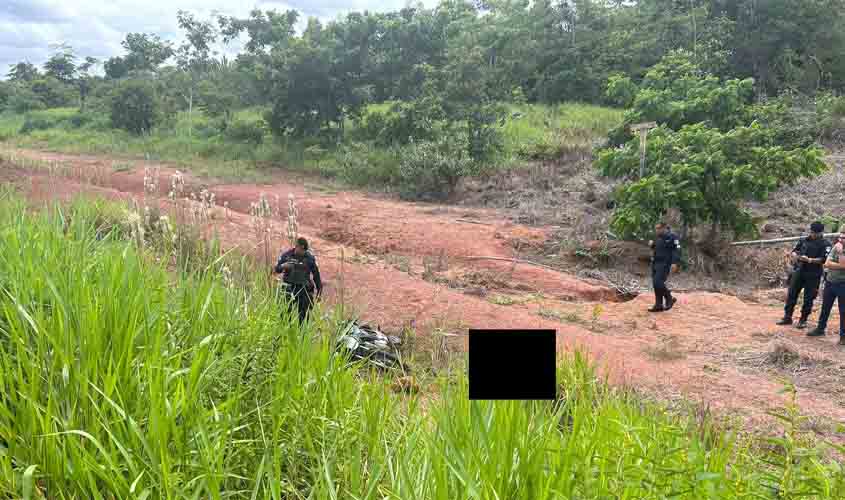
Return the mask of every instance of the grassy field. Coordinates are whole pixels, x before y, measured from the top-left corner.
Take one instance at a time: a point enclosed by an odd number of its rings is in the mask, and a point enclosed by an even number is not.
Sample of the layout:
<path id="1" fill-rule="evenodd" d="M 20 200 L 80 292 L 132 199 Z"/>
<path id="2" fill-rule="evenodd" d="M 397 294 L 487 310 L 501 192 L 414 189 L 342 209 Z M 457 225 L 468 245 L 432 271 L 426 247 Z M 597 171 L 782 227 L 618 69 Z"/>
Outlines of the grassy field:
<path id="1" fill-rule="evenodd" d="M 338 319 L 334 312 L 304 328 L 279 313 L 278 299 L 261 273 L 251 274 L 244 260 L 237 280 L 222 269 L 238 262 L 218 259 L 216 252 L 180 252 L 177 261 L 171 258 L 174 247 L 140 244 L 133 237 L 133 216 L 116 205 L 83 203 L 34 213 L 8 192 L 0 196 L 0 423 L 0 498 L 157 499 L 169 498 L 392 499 L 709 498 L 841 498 L 845 485 L 842 468 L 798 430 L 800 421 L 793 408 L 783 414 L 788 433 L 765 443 L 733 435 L 705 417 L 675 415 L 628 392 L 605 387 L 580 355 L 567 358 L 559 367 L 560 398 L 554 402 L 469 402 L 464 378 L 431 378 L 418 396 L 391 393 L 390 380 L 345 364 L 331 353 Z"/>
<path id="2" fill-rule="evenodd" d="M 175 163 L 201 174 L 240 180 L 262 180 L 270 165 L 296 171 L 315 172 L 336 176 L 341 172 L 345 180 L 358 185 L 387 184 L 396 173 L 395 158 L 386 151 L 364 145 L 338 148 L 306 141 L 278 140 L 266 133 L 262 144 L 248 144 L 227 139 L 219 134 L 202 112 L 194 112 L 191 127 L 186 113 L 178 113 L 174 119 L 145 136 L 139 137 L 109 127 L 107 117 L 86 115 L 84 121 L 74 117 L 78 114 L 76 108 L 59 108 L 22 115 L 0 115 L 0 140 L 12 146 L 47 148 L 55 151 L 157 159 Z M 505 154 L 498 162 L 505 166 L 538 156 L 559 156 L 569 150 L 588 148 L 621 120 L 621 111 L 583 104 L 563 104 L 554 106 L 534 105 L 510 106 L 511 117 L 502 130 L 505 141 Z M 234 117 L 238 121 L 254 123 L 261 118 L 261 109 L 242 110 Z M 362 173 L 351 173 L 345 162 L 350 153 L 358 155 L 355 162 Z M 21 133 L 27 120 L 36 127 Z M 372 109 L 384 109 L 388 105 L 373 105 Z M 352 136 L 354 124 L 350 123 L 347 129 Z"/>

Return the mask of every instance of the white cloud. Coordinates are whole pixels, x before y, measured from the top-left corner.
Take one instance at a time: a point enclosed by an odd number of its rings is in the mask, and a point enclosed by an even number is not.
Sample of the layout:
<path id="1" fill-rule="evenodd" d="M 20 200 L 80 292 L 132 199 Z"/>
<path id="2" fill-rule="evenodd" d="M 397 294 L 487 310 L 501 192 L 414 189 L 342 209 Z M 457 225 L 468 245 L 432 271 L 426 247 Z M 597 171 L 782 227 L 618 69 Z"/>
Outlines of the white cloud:
<path id="1" fill-rule="evenodd" d="M 253 8 L 282 10 L 293 9 L 300 11 L 303 20 L 312 16 L 327 20 L 352 11 L 386 11 L 399 9 L 406 5 L 406 0 L 255 0 L 251 2 L 234 2 L 230 0 L 0 0 L 0 78 L 4 77 L 10 65 L 25 59 L 39 66 L 49 57 L 51 44 L 66 43 L 72 46 L 81 57 L 92 56 L 104 59 L 123 53 L 120 43 L 128 32 L 154 33 L 166 39 L 178 41 L 180 34 L 176 18 L 178 9 L 187 10 L 202 18 L 207 18 L 215 13 L 245 17 Z M 435 5 L 437 0 L 424 0 L 425 5 Z"/>

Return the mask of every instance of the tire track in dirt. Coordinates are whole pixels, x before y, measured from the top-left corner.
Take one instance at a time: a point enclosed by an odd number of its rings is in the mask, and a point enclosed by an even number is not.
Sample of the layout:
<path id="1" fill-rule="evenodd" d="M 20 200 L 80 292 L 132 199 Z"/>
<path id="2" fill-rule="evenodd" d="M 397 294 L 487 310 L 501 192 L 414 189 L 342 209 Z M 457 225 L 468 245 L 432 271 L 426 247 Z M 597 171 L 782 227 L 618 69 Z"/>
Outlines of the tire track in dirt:
<path id="1" fill-rule="evenodd" d="M 743 413 L 751 424 L 769 422 L 766 411 L 784 403 L 783 395 L 777 394 L 781 386 L 767 375 L 744 372 L 730 365 L 720 366 L 718 373 L 708 370 L 717 355 L 755 341 L 752 335 L 769 330 L 780 312 L 776 308 L 742 303 L 737 299 L 718 294 L 692 293 L 682 295 L 676 310 L 658 317 L 648 315 L 649 297 L 642 296 L 628 303 L 603 303 L 602 320 L 610 325 L 609 331 L 593 333 L 588 326 L 541 317 L 534 305 L 501 306 L 413 277 L 375 259 L 371 262 L 352 259 L 357 249 L 321 238 L 318 227 L 304 226 L 301 231 L 320 252 L 319 258 L 326 281 L 326 299 L 330 304 L 338 300 L 341 264 L 336 257 L 342 247 L 350 259 L 343 264 L 344 296 L 370 320 L 387 328 L 399 328 L 412 322 L 419 331 L 429 333 L 438 329 L 460 333 L 467 328 L 555 328 L 558 332 L 558 342 L 562 350 L 580 349 L 589 353 L 615 384 L 644 387 L 665 397 L 683 395 L 721 409 Z M 14 182 L 30 190 L 33 200 L 64 199 L 75 194 L 86 193 L 100 197 L 125 199 L 143 194 L 143 179 L 138 183 L 138 170 L 111 174 L 108 187 L 98 187 L 63 179 L 58 183 L 39 173 L 5 176 L 3 182 Z M 375 200 L 356 205 L 364 197 L 353 193 L 315 197 L 314 203 L 337 204 L 351 214 L 380 209 L 398 211 L 395 216 L 377 215 L 358 228 L 364 230 L 375 221 L 387 221 L 392 229 L 399 224 L 408 233 L 423 233 L 398 244 L 403 252 L 409 244 L 429 239 L 431 226 L 416 227 L 420 220 L 449 227 L 445 221 L 418 217 L 403 219 L 410 210 L 395 202 Z M 215 224 L 217 234 L 225 246 L 255 247 L 251 227 L 252 217 L 235 210 L 230 217 Z M 819 391 L 805 390 L 799 393 L 799 402 L 809 414 L 845 423 L 845 410 Z M 678 338 L 687 351 L 686 358 L 669 361 L 656 361 L 645 353 L 668 334 Z M 466 235 L 473 244 L 459 247 L 464 252 L 477 252 L 478 239 L 491 237 L 487 226 L 449 235 L 456 238 Z M 298 186 L 259 186 L 264 192 L 293 193 L 301 204 L 307 193 Z M 224 186 L 219 193 L 242 204 L 246 197 L 233 193 L 243 187 Z M 556 307 L 591 307 L 591 304 L 570 304 L 552 301 Z M 483 213 L 494 227 L 506 227 L 493 219 L 495 214 L 490 211 Z M 321 214 L 319 207 L 310 206 L 303 217 Z M 274 234 L 284 234 L 283 225 L 274 221 Z M 166 208 L 171 203 L 162 196 L 156 201 Z M 96 158 L 81 158 L 80 162 L 103 162 Z M 441 249 L 433 245 L 423 250 L 435 252 Z M 842 354 L 829 345 L 831 353 Z"/>

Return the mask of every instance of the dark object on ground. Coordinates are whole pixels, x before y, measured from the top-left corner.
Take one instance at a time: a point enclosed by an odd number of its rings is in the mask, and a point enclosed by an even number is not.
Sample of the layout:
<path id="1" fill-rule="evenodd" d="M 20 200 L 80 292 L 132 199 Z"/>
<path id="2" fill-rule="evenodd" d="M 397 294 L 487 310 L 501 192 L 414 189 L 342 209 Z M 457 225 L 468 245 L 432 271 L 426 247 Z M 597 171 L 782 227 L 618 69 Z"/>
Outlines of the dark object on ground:
<path id="1" fill-rule="evenodd" d="M 402 340 L 394 336 L 388 336 L 369 326 L 359 324 L 355 321 L 350 321 L 342 330 L 338 338 L 337 347 L 339 352 L 345 352 L 352 361 L 364 361 L 386 370 L 400 370 L 407 373 L 410 369 L 403 362 L 398 348 Z"/>

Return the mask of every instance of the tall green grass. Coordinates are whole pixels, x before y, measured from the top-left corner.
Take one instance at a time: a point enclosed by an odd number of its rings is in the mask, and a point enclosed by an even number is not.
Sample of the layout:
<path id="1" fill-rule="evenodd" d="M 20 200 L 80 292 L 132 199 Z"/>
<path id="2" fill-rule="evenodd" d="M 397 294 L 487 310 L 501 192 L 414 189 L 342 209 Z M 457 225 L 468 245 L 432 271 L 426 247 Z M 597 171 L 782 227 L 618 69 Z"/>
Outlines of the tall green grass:
<path id="1" fill-rule="evenodd" d="M 662 408 L 601 384 L 581 355 L 567 357 L 559 369 L 560 397 L 556 402 L 469 402 L 465 380 L 438 380 L 416 397 L 392 394 L 385 380 L 344 362 L 332 355 L 336 318 L 331 317 L 300 328 L 281 308 L 265 276 L 225 285 L 210 256 L 206 265 L 169 269 L 167 257 L 129 242 L 117 209 L 83 203 L 33 214 L 18 200 L 5 194 L 0 208 L 0 498 L 112 499 L 241 498 L 306 499 L 451 499 L 836 498 L 845 492 L 842 465 L 827 459 L 799 435 L 788 434 L 764 452 L 701 419 L 668 415 Z"/>
<path id="2" fill-rule="evenodd" d="M 586 104 L 572 103 L 553 105 L 526 104 L 509 106 L 511 117 L 504 127 L 506 149 L 510 154 L 520 158 L 548 157 L 557 158 L 571 151 L 589 151 L 595 143 L 605 140 L 609 131 L 621 123 L 623 111 L 616 109 Z"/>

